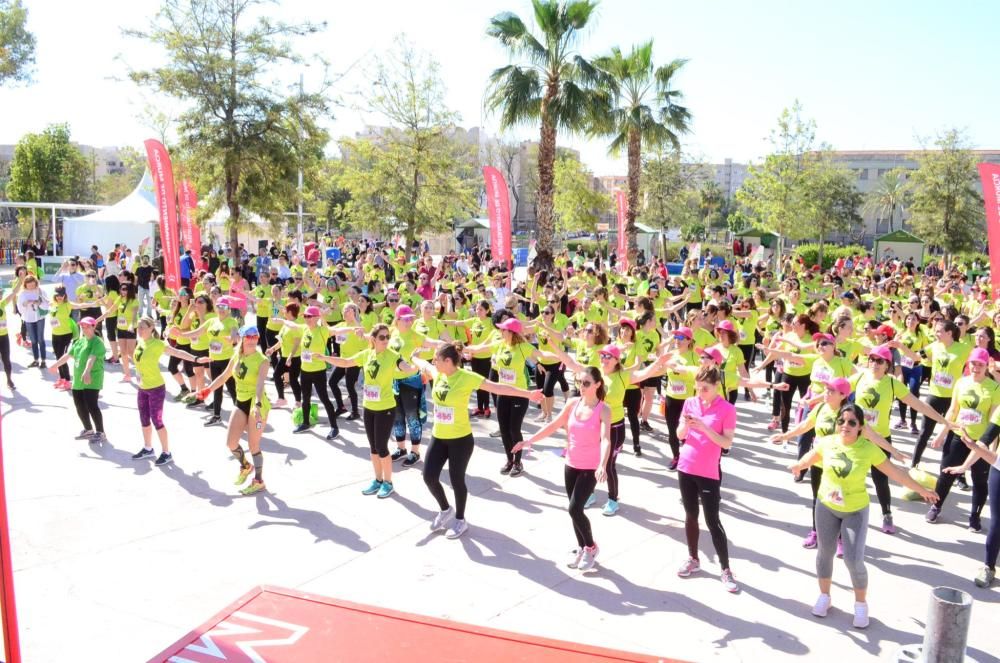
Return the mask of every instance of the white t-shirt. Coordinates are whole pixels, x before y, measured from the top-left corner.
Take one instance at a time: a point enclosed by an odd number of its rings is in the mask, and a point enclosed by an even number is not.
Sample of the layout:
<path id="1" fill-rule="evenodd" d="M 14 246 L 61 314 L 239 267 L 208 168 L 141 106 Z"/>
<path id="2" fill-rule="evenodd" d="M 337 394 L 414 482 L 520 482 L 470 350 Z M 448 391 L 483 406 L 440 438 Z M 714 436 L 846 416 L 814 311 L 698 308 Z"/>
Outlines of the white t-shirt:
<path id="1" fill-rule="evenodd" d="M 18 295 L 18 310 L 22 319 L 27 323 L 31 323 L 36 322 L 45 315 L 39 313 L 38 308 L 48 308 L 49 302 L 47 295 L 39 288 L 31 291 L 25 290 L 21 291 Z"/>

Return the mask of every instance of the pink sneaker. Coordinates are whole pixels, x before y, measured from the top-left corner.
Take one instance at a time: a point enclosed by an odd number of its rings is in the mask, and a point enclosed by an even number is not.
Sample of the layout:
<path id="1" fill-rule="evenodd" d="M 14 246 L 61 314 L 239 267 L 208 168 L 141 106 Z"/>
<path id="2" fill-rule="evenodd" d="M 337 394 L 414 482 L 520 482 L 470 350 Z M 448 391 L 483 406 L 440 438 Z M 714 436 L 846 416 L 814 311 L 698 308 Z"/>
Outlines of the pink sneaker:
<path id="1" fill-rule="evenodd" d="M 837 543 L 837 549 L 836 556 L 839 558 L 843 558 L 844 553 L 843 552 L 843 546 L 842 541 L 839 537 Z"/>
<path id="2" fill-rule="evenodd" d="M 772 420 L 768 425 L 767 428 L 769 430 L 775 430 L 780 426 L 780 422 Z"/>
<path id="3" fill-rule="evenodd" d="M 66 390 L 70 390 L 72 385 L 70 381 L 68 380 L 61 380 L 60 383 L 61 383 L 57 388 L 57 389 L 65 391 Z"/>
<path id="4" fill-rule="evenodd" d="M 802 547 L 808 549 L 815 549 L 817 546 L 817 534 L 815 530 L 812 530 L 803 541 Z"/>
<path id="5" fill-rule="evenodd" d="M 274 407 L 286 407 L 287 405 L 287 400 L 285 399 L 277 399 L 274 403 Z"/>

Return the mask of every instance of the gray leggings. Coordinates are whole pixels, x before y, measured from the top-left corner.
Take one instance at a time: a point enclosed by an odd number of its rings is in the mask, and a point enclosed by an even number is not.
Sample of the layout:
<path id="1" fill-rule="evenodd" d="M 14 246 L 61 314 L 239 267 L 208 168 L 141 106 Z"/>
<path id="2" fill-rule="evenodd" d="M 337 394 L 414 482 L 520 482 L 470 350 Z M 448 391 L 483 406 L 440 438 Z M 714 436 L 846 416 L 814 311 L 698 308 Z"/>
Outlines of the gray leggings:
<path id="1" fill-rule="evenodd" d="M 853 589 L 867 589 L 868 576 L 864 561 L 865 538 L 867 530 L 869 509 L 867 505 L 859 511 L 845 513 L 832 510 L 817 500 L 815 508 L 815 516 L 818 545 L 816 564 L 817 576 L 821 578 L 832 578 L 834 557 L 836 552 L 838 535 L 842 538 L 845 565 L 850 573 Z"/>

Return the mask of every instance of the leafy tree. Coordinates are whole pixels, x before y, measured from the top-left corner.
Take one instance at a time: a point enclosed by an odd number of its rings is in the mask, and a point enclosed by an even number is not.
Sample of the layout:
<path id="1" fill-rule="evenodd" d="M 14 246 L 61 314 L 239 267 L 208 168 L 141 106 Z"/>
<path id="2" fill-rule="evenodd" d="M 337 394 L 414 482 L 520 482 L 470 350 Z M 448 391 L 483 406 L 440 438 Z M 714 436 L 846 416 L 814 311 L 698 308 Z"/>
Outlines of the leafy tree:
<path id="1" fill-rule="evenodd" d="M 878 220 L 888 219 L 888 232 L 892 232 L 896 212 L 899 211 L 900 215 L 904 214 L 909 200 L 910 185 L 906 180 L 906 169 L 896 168 L 887 172 L 880 180 L 878 186 L 867 194 L 863 208 L 864 212 L 873 212 Z"/>
<path id="2" fill-rule="evenodd" d="M 634 264 L 638 250 L 635 221 L 640 207 L 640 180 L 642 169 L 641 156 L 644 143 L 649 148 L 671 147 L 678 152 L 680 147 L 678 134 L 687 133 L 691 114 L 686 108 L 678 104 L 683 95 L 673 87 L 673 79 L 687 60 L 676 59 L 666 65 L 655 67 L 652 55 L 652 40 L 634 47 L 626 56 L 617 46 L 609 54 L 595 59 L 593 64 L 601 73 L 600 81 L 608 91 L 608 106 L 603 113 L 599 113 L 594 132 L 613 136 L 608 152 L 614 155 L 626 154 L 628 166 L 628 210 L 626 226 L 627 247 L 630 264 Z"/>
<path id="3" fill-rule="evenodd" d="M 31 68 L 35 61 L 35 36 L 27 30 L 27 11 L 19 0 L 0 0 L 0 86 L 8 83 L 29 82 L 31 77 Z"/>
<path id="4" fill-rule="evenodd" d="M 818 264 L 822 264 L 825 239 L 830 233 L 849 230 L 853 224 L 861 224 L 863 220 L 857 211 L 864 197 L 854 187 L 854 173 L 845 167 L 834 162 L 829 151 L 807 154 L 800 182 L 803 207 L 802 223 L 809 229 L 811 237 L 816 237 L 818 241 Z"/>
<path id="5" fill-rule="evenodd" d="M 511 220 L 518 218 L 522 198 L 525 194 L 525 183 L 532 181 L 525 177 L 526 173 L 521 172 L 520 163 L 521 146 L 516 142 L 502 138 L 497 140 L 489 142 L 486 146 L 483 166 L 490 165 L 498 169 L 504 177 L 509 187 Z M 537 182 L 537 176 L 533 179 Z M 533 193 L 533 189 L 527 193 Z"/>
<path id="6" fill-rule="evenodd" d="M 146 156 L 133 147 L 124 147 L 119 151 L 119 155 L 124 165 L 122 172 L 109 173 L 96 182 L 96 197 L 98 204 L 110 205 L 120 201 L 132 192 L 141 180 L 146 168 Z"/>
<path id="7" fill-rule="evenodd" d="M 490 76 L 485 105 L 489 112 L 499 112 L 501 130 L 529 123 L 540 123 L 538 165 L 536 266 L 547 269 L 552 267 L 555 231 L 553 213 L 557 131 L 582 132 L 588 128 L 598 97 L 591 87 L 599 75 L 592 65 L 574 50 L 580 35 L 587 26 L 597 4 L 596 0 L 531 0 L 537 37 L 519 16 L 509 12 L 498 14 L 491 19 L 486 35 L 496 39 L 505 47 L 511 58 L 523 58 L 524 64 L 512 64 L 496 69 Z"/>
<path id="8" fill-rule="evenodd" d="M 179 150 L 206 203 L 200 215 L 210 215 L 224 205 L 229 211 L 227 226 L 232 244 L 237 245 L 241 211 L 244 207 L 281 224 L 281 213 L 297 201 L 297 172 L 317 165 L 329 137 L 316 123 L 328 111 L 324 94 L 291 92 L 265 77 L 304 61 L 292 48 L 292 39 L 319 32 L 321 26 L 307 22 L 289 24 L 259 15 L 265 0 L 166 0 L 149 30 L 127 30 L 126 34 L 164 48 L 167 64 L 150 69 L 129 72 L 134 82 L 180 100 L 186 106 L 178 119 Z"/>
<path id="9" fill-rule="evenodd" d="M 336 159 L 328 159 L 322 165 L 318 175 L 314 180 L 317 184 L 309 189 L 309 207 L 316 210 L 316 230 L 318 234 L 319 225 L 324 225 L 327 233 L 333 230 L 345 231 L 347 224 L 347 206 L 351 199 L 350 191 L 343 185 L 343 178 L 345 170 L 343 161 Z"/>
<path id="10" fill-rule="evenodd" d="M 985 230 L 983 200 L 975 185 L 978 181 L 976 156 L 969 148 L 965 136 L 953 128 L 940 135 L 933 143 L 938 149 L 919 152 L 914 155 L 918 163 L 918 170 L 911 172 L 912 198 L 910 222 L 917 235 L 930 244 L 942 248 L 949 254 L 973 249 L 982 241 Z"/>
<path id="11" fill-rule="evenodd" d="M 577 231 L 594 232 L 602 214 L 608 212 L 613 205 L 610 197 L 593 189 L 591 176 L 577 159 L 561 158 L 555 163 L 555 189 L 554 210 L 558 232 Z"/>
<path id="12" fill-rule="evenodd" d="M 48 126 L 42 133 L 24 135 L 16 144 L 10 168 L 10 176 L 6 189 L 8 198 L 15 201 L 32 202 L 79 202 L 86 203 L 92 200 L 91 180 L 93 171 L 91 165 L 78 148 L 70 142 L 70 130 L 66 124 Z"/>
<path id="13" fill-rule="evenodd" d="M 355 227 L 371 229 L 373 223 L 384 236 L 400 228 L 405 233 L 407 252 L 415 239 L 429 232 L 452 230 L 454 219 L 466 217 L 478 208 L 474 193 L 478 180 L 476 146 L 463 139 L 457 128 L 458 115 L 447 109 L 444 101 L 445 91 L 437 63 L 425 55 L 417 53 L 401 38 L 394 52 L 379 62 L 373 94 L 368 100 L 371 111 L 382 115 L 390 125 L 368 137 L 343 140 L 344 172 L 340 181 L 352 198 L 346 206 L 346 216 Z"/>
<path id="14" fill-rule="evenodd" d="M 654 150 L 644 155 L 642 160 L 641 199 L 645 202 L 639 213 L 639 218 L 646 224 L 652 227 L 667 228 L 680 228 L 699 219 L 700 215 L 696 198 L 698 186 L 708 174 L 705 167 L 699 163 L 683 164 L 681 153 L 675 150 L 668 151 Z"/>
<path id="15" fill-rule="evenodd" d="M 723 220 L 722 213 L 726 201 L 721 189 L 715 180 L 707 180 L 699 190 L 699 209 L 704 223 L 706 227 L 710 227 L 718 220 Z"/>

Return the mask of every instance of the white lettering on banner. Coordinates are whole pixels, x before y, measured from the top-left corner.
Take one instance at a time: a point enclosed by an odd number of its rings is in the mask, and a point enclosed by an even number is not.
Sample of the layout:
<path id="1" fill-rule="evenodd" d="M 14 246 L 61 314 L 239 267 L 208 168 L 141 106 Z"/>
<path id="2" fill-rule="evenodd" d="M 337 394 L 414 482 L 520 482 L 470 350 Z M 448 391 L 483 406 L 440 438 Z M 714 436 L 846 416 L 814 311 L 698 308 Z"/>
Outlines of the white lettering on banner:
<path id="1" fill-rule="evenodd" d="M 259 616 L 238 610 L 200 638 L 200 644 L 192 643 L 186 646 L 184 650 L 225 661 L 242 659 L 229 659 L 214 640 L 252 634 L 277 635 L 272 629 L 283 629 L 279 634 L 285 637 L 242 641 L 231 640 L 247 659 L 255 663 L 266 663 L 266 659 L 256 651 L 257 648 L 293 645 L 299 641 L 305 633 L 309 631 L 308 627 Z M 167 660 L 173 663 L 198 663 L 198 661 L 180 656 L 173 656 Z M 246 625 L 238 622 L 249 622 L 273 628 L 262 628 Z"/>

